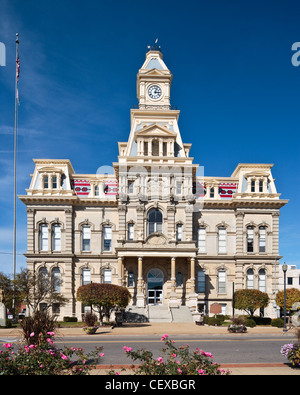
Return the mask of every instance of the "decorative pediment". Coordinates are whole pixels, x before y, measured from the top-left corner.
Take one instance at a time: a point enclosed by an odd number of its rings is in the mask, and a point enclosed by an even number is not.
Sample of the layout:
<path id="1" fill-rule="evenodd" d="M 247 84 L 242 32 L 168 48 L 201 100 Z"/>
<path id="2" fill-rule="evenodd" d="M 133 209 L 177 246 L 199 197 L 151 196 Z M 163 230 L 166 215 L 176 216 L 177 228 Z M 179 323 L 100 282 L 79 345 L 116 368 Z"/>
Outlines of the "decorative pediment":
<path id="1" fill-rule="evenodd" d="M 135 134 L 136 137 L 171 137 L 175 139 L 177 135 L 177 134 L 166 127 L 156 123 L 151 125 L 150 125 L 143 128 L 137 131 Z"/>
<path id="2" fill-rule="evenodd" d="M 252 177 L 268 177 L 269 175 L 269 173 L 262 171 L 257 170 L 257 171 L 250 172 L 245 174 L 245 178 Z"/>
<path id="3" fill-rule="evenodd" d="M 167 240 L 165 236 L 163 234 L 156 232 L 148 236 L 148 237 L 146 240 L 146 245 L 157 246 L 159 246 L 167 244 Z"/>

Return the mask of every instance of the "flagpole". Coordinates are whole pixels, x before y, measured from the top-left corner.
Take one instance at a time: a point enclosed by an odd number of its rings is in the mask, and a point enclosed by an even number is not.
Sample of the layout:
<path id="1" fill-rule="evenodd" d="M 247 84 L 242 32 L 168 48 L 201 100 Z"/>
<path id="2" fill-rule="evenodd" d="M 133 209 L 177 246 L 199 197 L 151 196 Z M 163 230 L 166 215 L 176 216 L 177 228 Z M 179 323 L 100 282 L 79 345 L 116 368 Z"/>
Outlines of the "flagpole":
<path id="1" fill-rule="evenodd" d="M 12 305 L 14 317 L 15 317 L 15 287 L 16 265 L 16 168 L 17 160 L 16 162 L 17 146 L 17 120 L 18 98 L 18 80 L 19 66 L 18 62 L 19 56 L 19 35 L 20 34 L 16 33 L 16 69 L 15 92 L 15 117 L 14 140 L 14 211 L 13 234 L 13 289 L 13 305 Z"/>

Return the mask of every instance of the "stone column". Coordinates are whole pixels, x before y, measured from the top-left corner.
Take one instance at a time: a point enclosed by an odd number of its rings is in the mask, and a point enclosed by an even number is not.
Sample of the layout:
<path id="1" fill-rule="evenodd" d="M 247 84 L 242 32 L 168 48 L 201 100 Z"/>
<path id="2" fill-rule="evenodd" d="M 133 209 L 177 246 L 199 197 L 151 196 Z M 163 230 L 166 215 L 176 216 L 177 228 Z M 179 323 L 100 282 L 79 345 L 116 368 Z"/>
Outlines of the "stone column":
<path id="1" fill-rule="evenodd" d="M 27 251 L 28 253 L 32 253 L 34 252 L 35 244 L 35 231 L 34 218 L 34 214 L 35 210 L 29 207 L 28 207 L 26 211 L 27 211 Z M 38 249 L 39 248 L 35 249 L 38 250 Z"/>
<path id="2" fill-rule="evenodd" d="M 169 298 L 169 306 L 172 307 L 179 307 L 180 302 L 179 301 L 177 297 L 176 290 L 176 259 L 177 258 L 173 257 L 171 259 L 171 290 Z"/>
<path id="3" fill-rule="evenodd" d="M 274 255 L 278 255 L 279 253 L 279 218 L 280 214 L 279 211 L 272 213 L 273 222 L 272 220 L 272 252 Z"/>
<path id="4" fill-rule="evenodd" d="M 138 257 L 138 272 L 137 291 L 137 301 L 136 303 L 137 307 L 144 307 L 145 305 L 145 299 L 143 291 L 143 257 Z"/>
<path id="5" fill-rule="evenodd" d="M 190 261 L 190 285 L 191 293 L 195 293 L 195 258 L 191 258 Z"/>
<path id="6" fill-rule="evenodd" d="M 117 285 L 122 286 L 123 284 L 124 271 L 124 267 L 123 263 L 124 257 L 118 257 L 118 282 L 119 284 Z"/>
<path id="7" fill-rule="evenodd" d="M 187 302 L 186 303 L 192 312 L 197 312 L 197 307 L 198 295 L 195 291 L 195 259 L 196 258 L 192 257 L 190 259 L 190 291 L 186 298 Z"/>
<path id="8" fill-rule="evenodd" d="M 175 293 L 176 283 L 176 259 L 177 258 L 173 257 L 171 259 L 171 293 Z"/>
<path id="9" fill-rule="evenodd" d="M 239 211 L 237 212 L 236 213 L 236 254 L 243 254 L 243 240 L 244 236 L 243 227 L 244 213 Z"/>

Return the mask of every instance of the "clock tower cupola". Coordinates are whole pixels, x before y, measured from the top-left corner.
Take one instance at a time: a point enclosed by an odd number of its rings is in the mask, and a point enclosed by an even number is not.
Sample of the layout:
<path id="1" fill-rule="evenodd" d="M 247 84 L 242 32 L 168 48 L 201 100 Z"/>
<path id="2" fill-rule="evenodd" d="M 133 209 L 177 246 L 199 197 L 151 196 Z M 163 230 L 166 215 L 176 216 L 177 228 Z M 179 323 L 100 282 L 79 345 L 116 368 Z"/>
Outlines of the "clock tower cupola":
<path id="1" fill-rule="evenodd" d="M 148 50 L 145 61 L 138 73 L 137 78 L 137 97 L 139 101 L 139 109 L 154 110 L 166 110 L 170 109 L 170 91 L 172 78 L 172 74 L 164 62 L 160 46 L 157 45 L 157 39 L 155 44 L 148 47 Z"/>

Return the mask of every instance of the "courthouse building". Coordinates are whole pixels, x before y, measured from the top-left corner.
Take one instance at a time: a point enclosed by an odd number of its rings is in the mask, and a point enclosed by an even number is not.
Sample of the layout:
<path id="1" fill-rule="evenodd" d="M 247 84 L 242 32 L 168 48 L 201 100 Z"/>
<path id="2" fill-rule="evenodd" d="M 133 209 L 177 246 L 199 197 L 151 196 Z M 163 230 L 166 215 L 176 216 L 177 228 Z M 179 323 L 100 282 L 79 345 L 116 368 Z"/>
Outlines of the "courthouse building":
<path id="1" fill-rule="evenodd" d="M 235 169 L 225 169 L 223 176 L 208 177 L 190 155 L 191 144 L 183 142 L 178 123 L 179 111 L 171 106 L 170 97 L 172 74 L 165 64 L 160 47 L 152 46 L 146 54 L 145 61 L 137 75 L 137 90 L 138 106 L 130 110 L 131 128 L 127 142 L 118 142 L 119 155 L 109 171 L 100 168 L 93 174 L 77 174 L 69 159 L 34 159 L 35 166 L 26 195 L 18 196 L 27 207 L 27 227 L 28 243 L 26 255 L 28 268 L 38 275 L 48 275 L 62 280 L 62 284 L 55 287 L 70 301 L 64 306 L 54 305 L 53 310 L 59 317 L 76 316 L 80 320 L 86 307 L 76 300 L 76 292 L 79 286 L 91 282 L 112 283 L 127 287 L 132 295 L 130 308 L 147 316 L 156 309 L 161 319 L 178 321 L 185 311 L 199 311 L 211 315 L 217 313 L 231 315 L 233 290 L 248 288 L 267 292 L 271 301 L 268 307 L 261 313 L 268 317 L 276 317 L 276 311 L 273 305 L 278 284 L 279 232 L 279 209 L 287 203 L 277 192 L 271 170 L 273 164 L 239 163 Z M 201 156 L 195 153 L 196 161 Z"/>

